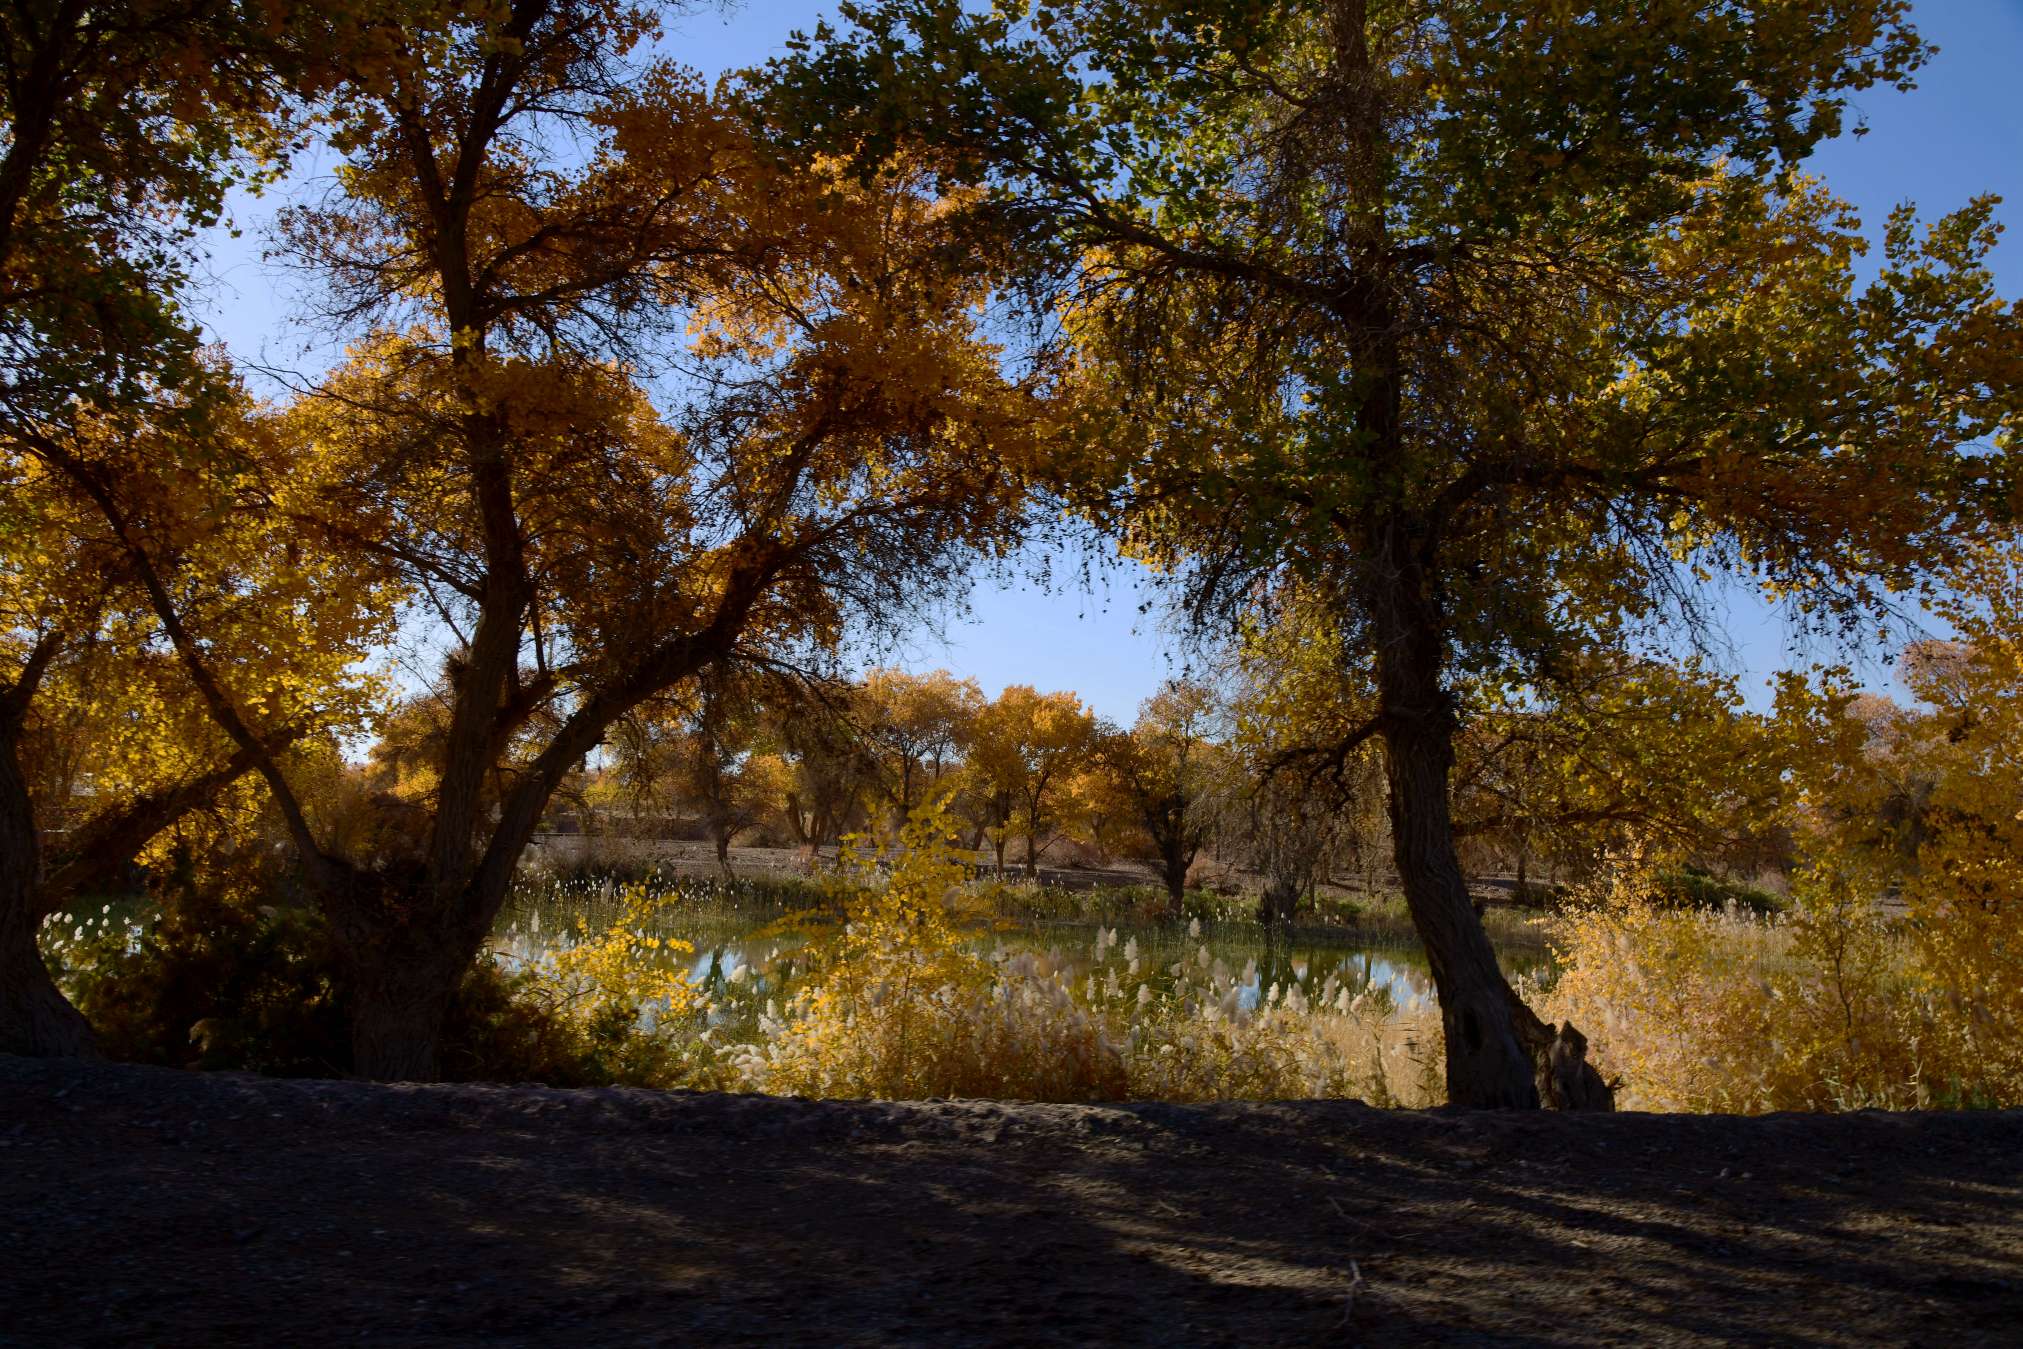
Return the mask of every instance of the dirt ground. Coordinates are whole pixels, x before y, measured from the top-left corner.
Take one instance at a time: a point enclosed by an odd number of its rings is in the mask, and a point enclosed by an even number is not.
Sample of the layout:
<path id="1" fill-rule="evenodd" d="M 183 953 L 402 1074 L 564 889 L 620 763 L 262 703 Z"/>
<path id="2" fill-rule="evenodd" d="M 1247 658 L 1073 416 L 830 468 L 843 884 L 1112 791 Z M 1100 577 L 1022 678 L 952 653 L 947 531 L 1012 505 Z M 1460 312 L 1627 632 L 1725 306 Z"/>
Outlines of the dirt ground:
<path id="1" fill-rule="evenodd" d="M 2023 1341 L 2023 1113 L 1765 1118 L 1412 1114 L 1334 1102 L 1193 1107 L 815 1103 L 756 1097 L 283 1081 L 0 1058 L 0 1343 L 9 1344 L 1159 1344 L 2016 1344 Z"/>

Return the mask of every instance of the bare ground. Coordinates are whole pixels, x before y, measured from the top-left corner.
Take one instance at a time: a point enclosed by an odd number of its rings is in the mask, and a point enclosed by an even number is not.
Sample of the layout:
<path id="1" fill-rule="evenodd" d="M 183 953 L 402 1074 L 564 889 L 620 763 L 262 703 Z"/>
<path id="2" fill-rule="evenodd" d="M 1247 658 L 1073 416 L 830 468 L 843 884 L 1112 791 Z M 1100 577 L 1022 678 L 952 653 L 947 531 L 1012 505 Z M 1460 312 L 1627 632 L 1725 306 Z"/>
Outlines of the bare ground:
<path id="1" fill-rule="evenodd" d="M 760 1097 L 283 1081 L 0 1058 L 0 1344 L 747 1344 L 1284 1344 L 2023 1343 L 2023 1112 L 1774 1118 L 1409 1114 L 1338 1102 L 1223 1106 L 813 1103 Z"/>

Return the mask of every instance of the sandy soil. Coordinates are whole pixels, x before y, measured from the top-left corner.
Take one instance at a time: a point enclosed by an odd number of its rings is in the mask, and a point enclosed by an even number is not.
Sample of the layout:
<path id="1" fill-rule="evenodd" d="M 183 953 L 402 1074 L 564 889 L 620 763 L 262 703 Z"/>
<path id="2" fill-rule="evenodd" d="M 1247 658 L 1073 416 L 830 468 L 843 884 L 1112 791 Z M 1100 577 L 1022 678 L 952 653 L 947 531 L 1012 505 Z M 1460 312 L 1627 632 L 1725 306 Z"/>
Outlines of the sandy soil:
<path id="1" fill-rule="evenodd" d="M 0 1058 L 0 1344 L 729 1344 L 1876 1343 L 2014 1344 L 2023 1339 L 2023 1113 L 1767 1118 L 1410 1114 L 1337 1103 L 1195 1107 L 812 1103 L 755 1097 L 278 1081 Z"/>

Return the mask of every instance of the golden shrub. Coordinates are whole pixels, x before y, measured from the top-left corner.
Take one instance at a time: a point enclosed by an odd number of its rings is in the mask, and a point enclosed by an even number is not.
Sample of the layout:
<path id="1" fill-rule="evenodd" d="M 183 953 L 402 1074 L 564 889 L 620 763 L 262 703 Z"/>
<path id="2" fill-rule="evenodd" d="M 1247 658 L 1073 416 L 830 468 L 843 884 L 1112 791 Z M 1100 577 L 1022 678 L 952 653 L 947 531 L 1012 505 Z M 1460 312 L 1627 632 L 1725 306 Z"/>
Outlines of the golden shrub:
<path id="1" fill-rule="evenodd" d="M 1622 1079 L 1618 1100 L 1625 1109 L 1751 1113 L 2016 1101 L 2015 1086 L 1963 1048 L 1970 1005 L 1944 987 L 1917 932 L 1888 922 L 1861 877 L 1843 872 L 1812 875 L 1799 888 L 1791 915 L 1775 918 L 1661 907 L 1645 877 L 1632 868 L 1617 875 L 1573 911 L 1547 923 L 1561 972 L 1541 1010 L 1553 1020 L 1571 1020 L 1589 1035 L 1595 1062 L 1604 1074 Z"/>
<path id="2" fill-rule="evenodd" d="M 1098 929 L 1093 959 L 1076 972 L 1055 952 L 974 949 L 975 932 L 957 921 L 967 908 L 963 868 L 952 860 L 949 831 L 937 807 L 928 805 L 910 821 L 884 876 L 871 858 L 856 857 L 845 932 L 822 974 L 785 1012 L 761 1020 L 759 1042 L 740 1051 L 745 1084 L 770 1092 L 839 1097 L 968 1096 L 1048 1100 L 1139 1099 L 1184 1100 L 1289 1098 L 1364 1093 L 1388 1100 L 1413 1093 L 1422 1074 L 1403 1073 L 1393 1091 L 1382 1067 L 1387 1053 L 1402 1067 L 1412 1066 L 1404 1048 L 1381 1030 L 1389 1009 L 1329 978 L 1311 996 L 1296 986 L 1259 988 L 1254 963 L 1235 973 L 1203 943 L 1190 959 L 1153 971 L 1132 942 L 1119 946 L 1116 931 Z"/>

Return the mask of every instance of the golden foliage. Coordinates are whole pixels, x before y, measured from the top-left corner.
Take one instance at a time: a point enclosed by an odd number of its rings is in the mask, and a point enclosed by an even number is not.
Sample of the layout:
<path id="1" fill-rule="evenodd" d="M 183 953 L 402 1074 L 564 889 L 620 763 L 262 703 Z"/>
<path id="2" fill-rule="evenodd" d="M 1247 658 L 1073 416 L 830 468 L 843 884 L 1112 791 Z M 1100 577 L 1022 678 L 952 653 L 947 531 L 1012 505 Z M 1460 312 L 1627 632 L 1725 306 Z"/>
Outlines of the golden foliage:
<path id="1" fill-rule="evenodd" d="M 1975 1014 L 1918 936 L 1886 921 L 1875 903 L 1845 877 L 1819 878 L 1800 888 L 1792 916 L 1780 918 L 1668 908 L 1656 903 L 1647 875 L 1629 866 L 1591 893 L 1585 906 L 1548 924 L 1561 974 L 1541 1004 L 1544 1016 L 1575 1021 L 1590 1035 L 1594 1060 L 1605 1076 L 1621 1078 L 1619 1102 L 1628 1109 L 1749 1113 L 1867 1108 L 1904 1109 L 2023 1102 L 2023 1082 L 1973 1049 Z"/>
<path id="2" fill-rule="evenodd" d="M 742 1078 L 752 1089 L 814 1096 L 883 1097 L 966 1096 L 1044 1100 L 1137 1099 L 1262 1099 L 1361 1094 L 1377 1100 L 1435 1104 L 1425 1073 L 1414 1069 L 1416 1047 L 1391 1024 L 1389 999 L 1328 979 L 1310 995 L 1295 985 L 1262 987 L 1254 961 L 1234 971 L 1205 943 L 1165 970 L 1150 969 L 1133 939 L 1120 948 L 1116 931 L 1097 930 L 1093 959 L 1077 977 L 1056 953 L 978 949 L 981 933 L 960 923 L 964 869 L 952 859 L 943 809 L 932 804 L 915 811 L 883 876 L 874 857 L 856 855 L 844 938 L 814 986 L 782 1014 L 761 1020 L 759 1041 L 742 1052 Z"/>

